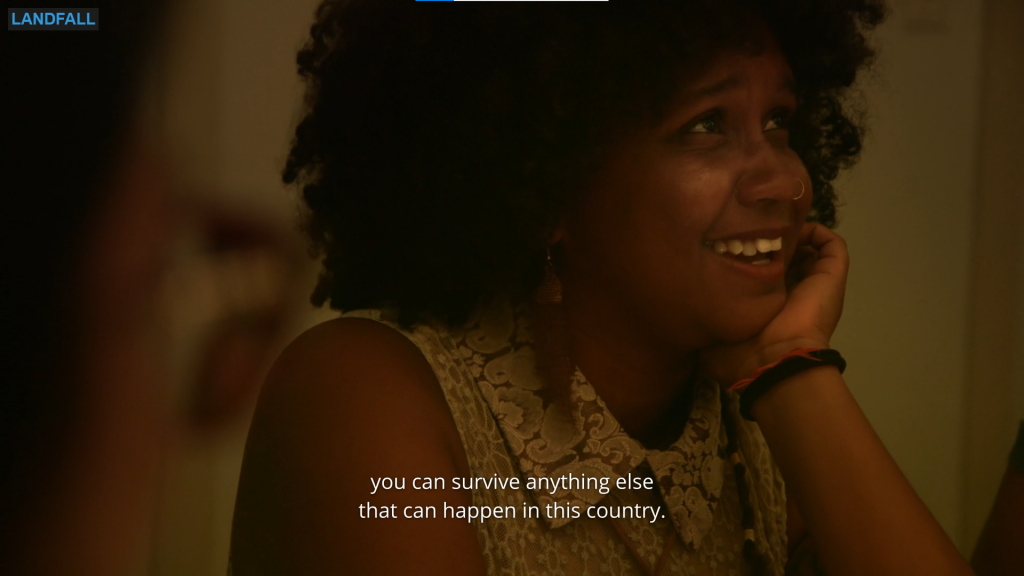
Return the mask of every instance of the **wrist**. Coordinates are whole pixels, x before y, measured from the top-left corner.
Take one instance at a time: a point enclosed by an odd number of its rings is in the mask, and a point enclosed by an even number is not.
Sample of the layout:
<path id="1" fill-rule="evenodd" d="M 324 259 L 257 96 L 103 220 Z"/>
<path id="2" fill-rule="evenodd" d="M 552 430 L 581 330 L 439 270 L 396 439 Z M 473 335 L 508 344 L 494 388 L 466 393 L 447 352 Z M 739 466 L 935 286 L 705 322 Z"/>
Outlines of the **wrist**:
<path id="1" fill-rule="evenodd" d="M 834 366 L 841 375 L 846 366 L 846 362 L 837 350 L 817 348 L 798 348 L 784 354 L 776 361 L 756 369 L 751 377 L 738 381 L 729 387 L 729 391 L 738 391 L 740 396 L 740 413 L 745 419 L 756 420 L 752 412 L 753 404 L 764 394 L 784 381 L 800 373 L 823 366 Z"/>
<path id="2" fill-rule="evenodd" d="M 825 349 L 829 348 L 828 340 L 804 338 L 769 343 L 760 345 L 756 350 L 740 368 L 741 379 L 750 377 L 758 369 L 775 363 L 793 350 L 802 349 Z"/>
<path id="3" fill-rule="evenodd" d="M 831 365 L 822 365 L 799 372 L 783 380 L 765 392 L 753 402 L 750 412 L 754 420 L 760 422 L 777 415 L 781 418 L 787 418 L 786 414 L 801 410 L 807 407 L 812 410 L 817 410 L 828 404 L 827 398 L 835 394 L 837 387 L 831 384 L 842 384 L 845 389 L 845 383 L 837 366 Z"/>
<path id="4" fill-rule="evenodd" d="M 758 353 L 762 361 L 762 365 L 774 362 L 791 351 L 797 349 L 813 348 L 816 349 L 828 349 L 830 346 L 827 339 L 807 338 L 802 338 L 777 342 L 763 346 Z"/>

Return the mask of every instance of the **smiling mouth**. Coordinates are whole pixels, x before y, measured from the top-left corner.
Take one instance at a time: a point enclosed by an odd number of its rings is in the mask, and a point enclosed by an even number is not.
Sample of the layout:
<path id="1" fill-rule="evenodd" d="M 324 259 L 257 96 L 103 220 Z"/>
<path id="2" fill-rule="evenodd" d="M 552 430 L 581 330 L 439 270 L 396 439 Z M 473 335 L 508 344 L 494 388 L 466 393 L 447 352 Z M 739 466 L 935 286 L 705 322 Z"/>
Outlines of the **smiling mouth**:
<path id="1" fill-rule="evenodd" d="M 778 237 L 771 239 L 760 238 L 752 240 L 741 240 L 737 239 L 721 240 L 705 242 L 705 246 L 711 249 L 718 255 L 756 266 L 762 266 L 767 265 L 781 256 L 782 244 L 782 237 Z"/>

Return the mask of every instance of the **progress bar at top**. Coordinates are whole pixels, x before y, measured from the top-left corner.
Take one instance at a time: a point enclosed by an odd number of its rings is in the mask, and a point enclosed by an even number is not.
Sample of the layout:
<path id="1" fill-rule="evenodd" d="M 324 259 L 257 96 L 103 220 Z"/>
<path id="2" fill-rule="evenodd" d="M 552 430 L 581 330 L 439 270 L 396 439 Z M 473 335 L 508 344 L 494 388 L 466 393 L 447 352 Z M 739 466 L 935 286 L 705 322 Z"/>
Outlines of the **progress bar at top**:
<path id="1" fill-rule="evenodd" d="M 607 0 L 415 0 L 418 1 L 609 1 Z"/>

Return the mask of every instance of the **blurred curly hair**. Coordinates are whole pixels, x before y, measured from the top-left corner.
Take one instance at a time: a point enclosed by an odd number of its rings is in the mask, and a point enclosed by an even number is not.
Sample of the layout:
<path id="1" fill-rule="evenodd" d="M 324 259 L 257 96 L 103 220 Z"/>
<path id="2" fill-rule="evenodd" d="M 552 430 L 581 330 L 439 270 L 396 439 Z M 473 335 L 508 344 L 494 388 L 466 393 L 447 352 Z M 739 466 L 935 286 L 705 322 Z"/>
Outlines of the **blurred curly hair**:
<path id="1" fill-rule="evenodd" d="M 518 301 L 531 295 L 542 278 L 548 237 L 569 201 L 584 190 L 613 142 L 626 130 L 657 121 L 680 82 L 721 49 L 754 46 L 767 30 L 779 45 L 795 74 L 798 109 L 790 127 L 790 144 L 807 167 L 815 194 L 810 218 L 832 227 L 836 221 L 836 195 L 831 183 L 841 170 L 854 164 L 861 149 L 862 127 L 845 94 L 874 54 L 864 34 L 882 21 L 887 10 L 881 0 L 636 0 L 584 6 L 561 3 L 440 5 L 401 0 L 326 0 L 319 8 L 307 43 L 297 56 L 298 68 L 306 83 L 305 107 L 283 174 L 284 183 L 301 185 L 313 255 L 322 259 L 322 271 L 311 301 L 343 311 L 371 307 L 394 308 L 402 325 L 433 319 L 459 325 L 479 306 L 499 296 Z"/>

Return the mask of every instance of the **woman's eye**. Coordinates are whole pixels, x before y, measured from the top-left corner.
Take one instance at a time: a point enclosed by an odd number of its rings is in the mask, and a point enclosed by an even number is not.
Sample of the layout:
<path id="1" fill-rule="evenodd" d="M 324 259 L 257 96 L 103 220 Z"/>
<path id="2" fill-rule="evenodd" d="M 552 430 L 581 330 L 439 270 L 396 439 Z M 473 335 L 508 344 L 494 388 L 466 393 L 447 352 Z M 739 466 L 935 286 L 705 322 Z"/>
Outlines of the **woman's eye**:
<path id="1" fill-rule="evenodd" d="M 713 114 L 710 114 L 700 118 L 691 123 L 685 131 L 689 133 L 718 133 L 721 131 L 720 124 L 720 120 L 717 113 Z"/>
<path id="2" fill-rule="evenodd" d="M 772 113 L 769 117 L 763 129 L 765 131 L 783 129 L 789 129 L 790 114 L 783 110 L 779 110 Z"/>

